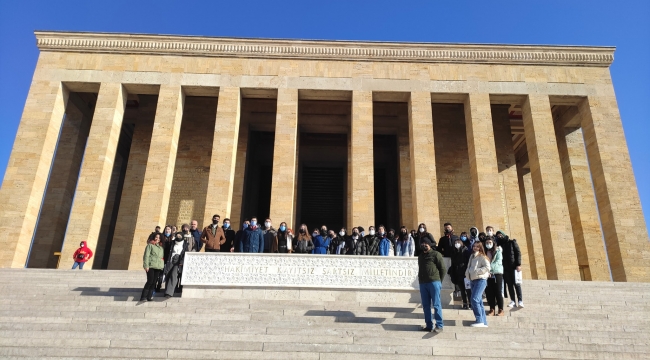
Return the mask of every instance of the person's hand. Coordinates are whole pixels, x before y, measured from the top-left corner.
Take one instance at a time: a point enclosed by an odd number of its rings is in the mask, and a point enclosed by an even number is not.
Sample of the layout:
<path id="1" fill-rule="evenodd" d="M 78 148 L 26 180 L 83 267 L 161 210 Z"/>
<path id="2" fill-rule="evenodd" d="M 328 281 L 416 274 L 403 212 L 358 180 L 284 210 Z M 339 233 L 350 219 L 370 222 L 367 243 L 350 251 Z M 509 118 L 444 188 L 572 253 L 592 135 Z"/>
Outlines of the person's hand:
<path id="1" fill-rule="evenodd" d="M 230 250 L 230 252 L 234 252 L 234 247 L 231 247 Z"/>
<path id="2" fill-rule="evenodd" d="M 516 269 L 518 272 L 521 272 L 521 266 L 517 266 Z"/>
<path id="3" fill-rule="evenodd" d="M 148 272 L 149 268 L 145 268 L 145 272 Z"/>

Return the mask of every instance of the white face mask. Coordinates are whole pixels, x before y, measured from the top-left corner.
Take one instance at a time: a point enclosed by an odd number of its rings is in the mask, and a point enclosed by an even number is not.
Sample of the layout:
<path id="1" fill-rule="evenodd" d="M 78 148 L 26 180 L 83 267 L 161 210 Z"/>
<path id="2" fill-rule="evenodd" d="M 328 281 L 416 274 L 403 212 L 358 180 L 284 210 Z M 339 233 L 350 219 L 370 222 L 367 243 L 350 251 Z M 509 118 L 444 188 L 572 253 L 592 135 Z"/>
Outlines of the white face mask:
<path id="1" fill-rule="evenodd" d="M 492 249 L 493 247 L 493 245 L 491 244 L 486 244 L 486 248 L 488 249 Z"/>
<path id="2" fill-rule="evenodd" d="M 340 236 L 344 236 L 345 234 L 345 232 L 344 231 L 340 231 L 339 234 Z"/>
<path id="3" fill-rule="evenodd" d="M 269 228 L 271 225 L 271 223 L 269 222 L 265 222 L 265 227 Z"/>
<path id="4" fill-rule="evenodd" d="M 459 249 L 461 248 L 461 244 L 460 243 L 456 243 L 455 246 L 458 250 Z"/>
<path id="5" fill-rule="evenodd" d="M 420 233 L 422 233 L 426 230 L 422 227 L 420 227 L 419 230 Z"/>
<path id="6" fill-rule="evenodd" d="M 493 236 L 493 231 L 488 231 L 487 234 L 487 236 Z"/>
<path id="7" fill-rule="evenodd" d="M 370 230 L 369 233 L 372 237 L 373 236 L 375 235 L 375 230 Z"/>

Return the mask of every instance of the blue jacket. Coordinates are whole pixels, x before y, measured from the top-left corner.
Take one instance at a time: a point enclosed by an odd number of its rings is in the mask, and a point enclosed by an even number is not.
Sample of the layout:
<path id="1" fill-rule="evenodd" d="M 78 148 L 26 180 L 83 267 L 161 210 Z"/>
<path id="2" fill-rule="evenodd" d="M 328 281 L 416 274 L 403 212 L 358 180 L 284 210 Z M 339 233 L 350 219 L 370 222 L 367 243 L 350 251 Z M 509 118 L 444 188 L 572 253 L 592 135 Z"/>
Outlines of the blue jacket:
<path id="1" fill-rule="evenodd" d="M 391 251 L 391 244 L 390 240 L 386 237 L 385 237 L 380 241 L 379 248 L 379 255 L 382 256 L 388 256 Z"/>
<path id="2" fill-rule="evenodd" d="M 314 249 L 312 250 L 312 254 L 327 254 L 330 244 L 330 239 L 331 238 L 327 237 L 325 239 L 320 235 L 316 235 L 318 236 L 312 236 L 312 240 L 314 245 Z"/>
<path id="3" fill-rule="evenodd" d="M 201 241 L 201 237 L 202 231 L 198 230 L 191 230 L 190 228 L 190 234 L 193 236 L 194 240 L 194 247 L 196 252 L 198 252 L 202 249 L 203 245 L 203 244 Z"/>
<path id="4" fill-rule="evenodd" d="M 250 253 L 263 253 L 264 249 L 264 239 L 262 231 L 259 227 L 254 230 L 250 227 L 249 227 L 244 230 L 239 243 L 239 252 Z"/>

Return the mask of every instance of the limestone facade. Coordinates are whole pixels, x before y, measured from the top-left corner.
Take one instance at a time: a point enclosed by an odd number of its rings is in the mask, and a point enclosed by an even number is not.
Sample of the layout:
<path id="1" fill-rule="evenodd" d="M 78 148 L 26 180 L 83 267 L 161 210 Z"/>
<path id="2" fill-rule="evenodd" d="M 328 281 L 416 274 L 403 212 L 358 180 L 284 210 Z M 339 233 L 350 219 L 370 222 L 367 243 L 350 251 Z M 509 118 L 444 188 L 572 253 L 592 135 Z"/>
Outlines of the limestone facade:
<path id="1" fill-rule="evenodd" d="M 581 47 L 272 40 L 119 34 L 36 32 L 37 44 L 41 51 L 0 193 L 0 226 L 3 233 L 0 267 L 56 267 L 55 251 L 62 250 L 60 268 L 71 267 L 73 253 L 81 240 L 101 249 L 109 269 L 137 269 L 146 238 L 154 226 L 198 220 L 200 227 L 216 212 L 237 228 L 249 216 L 271 217 L 276 228 L 282 220 L 295 229 L 302 220 L 326 212 L 335 226 L 380 225 L 414 228 L 423 221 L 436 237 L 445 221 L 453 223 L 457 233 L 491 225 L 518 239 L 526 278 L 598 281 L 618 281 L 649 281 L 650 245 L 609 71 L 615 49 L 607 47 Z M 117 156 L 118 143 L 130 138 L 128 156 Z M 319 194 L 324 195 L 314 207 L 303 200 Z"/>

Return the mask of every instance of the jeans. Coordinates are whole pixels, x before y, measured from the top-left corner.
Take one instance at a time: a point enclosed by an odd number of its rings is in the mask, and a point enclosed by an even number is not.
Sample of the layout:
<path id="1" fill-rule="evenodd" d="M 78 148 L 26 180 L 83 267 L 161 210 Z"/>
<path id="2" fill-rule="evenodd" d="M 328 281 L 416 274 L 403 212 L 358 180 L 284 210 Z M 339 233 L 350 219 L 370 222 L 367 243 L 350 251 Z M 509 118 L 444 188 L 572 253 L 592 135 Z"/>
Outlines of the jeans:
<path id="1" fill-rule="evenodd" d="M 487 281 L 486 297 L 491 310 L 494 309 L 498 306 L 499 311 L 503 309 L 503 298 L 502 294 L 503 274 L 494 274 L 494 278 L 489 278 Z"/>
<path id="2" fill-rule="evenodd" d="M 511 300 L 516 302 L 515 295 L 516 292 L 516 297 L 519 301 L 523 301 L 522 294 L 521 285 L 515 283 L 515 274 L 514 276 L 515 269 L 504 269 L 503 279 L 507 287 L 508 295 Z"/>
<path id="3" fill-rule="evenodd" d="M 74 262 L 73 266 L 72 267 L 73 270 L 77 268 L 78 266 L 80 270 L 82 270 L 84 266 L 85 262 Z"/>
<path id="4" fill-rule="evenodd" d="M 471 289 L 472 293 L 471 302 L 473 312 L 476 318 L 476 323 L 482 323 L 487 325 L 487 322 L 485 310 L 482 299 L 482 295 L 486 287 L 487 283 L 485 279 L 477 279 L 471 281 Z"/>
<path id="5" fill-rule="evenodd" d="M 150 299 L 153 297 L 153 293 L 156 285 L 157 280 L 162 272 L 162 269 L 157 269 L 149 268 L 149 271 L 146 273 L 147 277 L 147 281 L 143 289 L 141 296 L 141 300 Z"/>
<path id="6" fill-rule="evenodd" d="M 433 328 L 433 319 L 431 311 L 431 307 L 433 302 L 435 320 L 436 322 L 436 327 L 443 328 L 442 308 L 440 296 L 441 286 L 442 286 L 440 281 L 436 281 L 429 283 L 420 283 L 420 291 L 426 326 L 429 330 Z"/>

